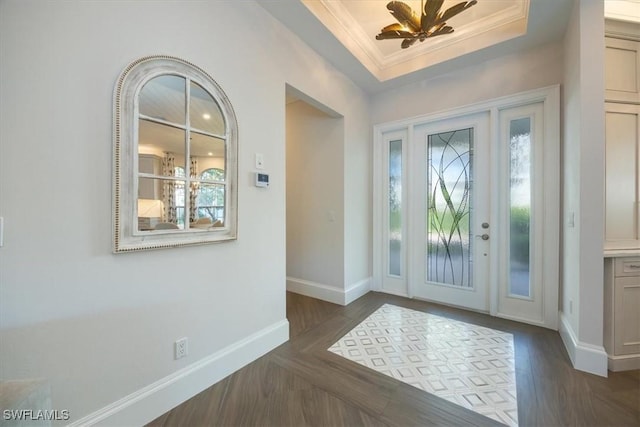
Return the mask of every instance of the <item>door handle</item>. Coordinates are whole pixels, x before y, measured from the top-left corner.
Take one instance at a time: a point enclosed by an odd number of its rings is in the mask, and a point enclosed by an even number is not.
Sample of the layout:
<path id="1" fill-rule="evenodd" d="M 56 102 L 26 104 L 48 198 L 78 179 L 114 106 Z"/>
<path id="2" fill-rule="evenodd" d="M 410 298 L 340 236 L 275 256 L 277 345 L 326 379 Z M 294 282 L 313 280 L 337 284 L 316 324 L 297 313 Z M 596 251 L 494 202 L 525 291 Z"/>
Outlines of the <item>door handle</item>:
<path id="1" fill-rule="evenodd" d="M 476 235 L 476 237 L 480 237 L 481 239 L 487 241 L 485 240 L 489 240 L 490 236 L 489 235 L 485 233 L 485 234 L 480 235 Z"/>

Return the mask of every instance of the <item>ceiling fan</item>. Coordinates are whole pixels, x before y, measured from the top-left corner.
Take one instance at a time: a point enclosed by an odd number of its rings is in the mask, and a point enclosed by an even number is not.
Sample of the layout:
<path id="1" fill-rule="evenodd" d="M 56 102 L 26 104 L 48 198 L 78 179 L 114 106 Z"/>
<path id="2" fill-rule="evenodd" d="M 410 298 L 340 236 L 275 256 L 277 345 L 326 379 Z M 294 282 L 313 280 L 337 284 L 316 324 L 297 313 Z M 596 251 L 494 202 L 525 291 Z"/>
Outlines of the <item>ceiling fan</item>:
<path id="1" fill-rule="evenodd" d="M 421 16 L 419 17 L 406 3 L 399 1 L 392 1 L 388 3 L 386 7 L 399 23 L 395 23 L 387 26 L 381 30 L 380 34 L 376 35 L 376 40 L 395 39 L 403 39 L 401 46 L 404 50 L 411 46 L 418 40 L 421 42 L 428 38 L 452 33 L 454 29 L 446 24 L 447 20 L 476 4 L 478 0 L 464 1 L 459 3 L 449 8 L 442 13 L 441 10 L 444 0 L 426 0 L 426 4 L 421 0 Z"/>

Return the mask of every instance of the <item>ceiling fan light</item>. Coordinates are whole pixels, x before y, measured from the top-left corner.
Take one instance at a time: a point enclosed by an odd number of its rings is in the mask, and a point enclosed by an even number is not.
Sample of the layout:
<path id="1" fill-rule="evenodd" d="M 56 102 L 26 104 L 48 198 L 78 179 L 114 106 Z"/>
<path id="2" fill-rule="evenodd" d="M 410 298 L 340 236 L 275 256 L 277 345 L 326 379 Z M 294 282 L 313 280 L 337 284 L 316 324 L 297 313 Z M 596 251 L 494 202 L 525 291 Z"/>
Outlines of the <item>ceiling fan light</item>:
<path id="1" fill-rule="evenodd" d="M 453 33 L 453 27 L 446 25 L 446 20 L 477 4 L 477 0 L 463 1 L 453 6 L 442 12 L 440 10 L 445 0 L 427 0 L 425 4 L 421 3 L 421 11 L 419 20 L 417 14 L 413 11 L 409 5 L 401 1 L 392 1 L 388 3 L 386 7 L 398 22 L 387 26 L 382 29 L 380 34 L 376 35 L 376 40 L 403 38 L 400 48 L 405 49 L 414 44 L 417 39 L 422 42 L 428 38 Z"/>

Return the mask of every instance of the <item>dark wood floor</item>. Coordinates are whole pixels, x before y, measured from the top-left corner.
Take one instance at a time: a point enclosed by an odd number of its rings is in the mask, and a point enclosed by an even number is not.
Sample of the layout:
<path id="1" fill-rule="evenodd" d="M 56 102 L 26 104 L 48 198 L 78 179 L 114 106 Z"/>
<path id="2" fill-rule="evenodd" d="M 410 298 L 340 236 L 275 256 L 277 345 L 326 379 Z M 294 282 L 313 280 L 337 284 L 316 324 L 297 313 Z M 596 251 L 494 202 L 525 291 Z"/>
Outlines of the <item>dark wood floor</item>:
<path id="1" fill-rule="evenodd" d="M 640 370 L 609 374 L 609 379 L 573 370 L 557 332 L 434 304 L 376 293 L 370 293 L 345 307 L 294 294 L 287 294 L 287 311 L 290 324 L 290 341 L 153 421 L 148 426 L 361 426 L 500 425 L 494 421 L 326 351 L 336 341 L 384 303 L 389 303 L 513 333 L 515 345 L 517 390 L 520 426 L 640 426 Z"/>

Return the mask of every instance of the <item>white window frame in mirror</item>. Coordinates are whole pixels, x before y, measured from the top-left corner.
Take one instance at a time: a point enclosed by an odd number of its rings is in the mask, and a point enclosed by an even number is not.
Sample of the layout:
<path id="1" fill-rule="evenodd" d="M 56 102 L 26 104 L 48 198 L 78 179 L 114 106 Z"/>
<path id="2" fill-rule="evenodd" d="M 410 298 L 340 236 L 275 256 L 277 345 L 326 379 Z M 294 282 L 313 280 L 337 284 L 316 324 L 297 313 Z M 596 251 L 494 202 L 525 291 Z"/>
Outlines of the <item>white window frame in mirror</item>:
<path id="1" fill-rule="evenodd" d="M 228 241 L 237 239 L 237 171 L 238 133 L 237 120 L 232 105 L 223 90 L 208 73 L 190 62 L 170 56 L 149 56 L 137 60 L 126 67 L 121 74 L 114 90 L 114 117 L 113 202 L 114 206 L 113 223 L 113 251 L 117 253 Z M 225 160 L 226 183 L 225 196 L 225 219 L 223 227 L 199 228 L 188 228 L 184 230 L 170 230 L 147 232 L 139 232 L 138 227 L 138 132 L 139 104 L 138 98 L 142 88 L 149 80 L 162 75 L 176 75 L 198 84 L 208 92 L 218 104 L 224 120 Z"/>

